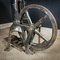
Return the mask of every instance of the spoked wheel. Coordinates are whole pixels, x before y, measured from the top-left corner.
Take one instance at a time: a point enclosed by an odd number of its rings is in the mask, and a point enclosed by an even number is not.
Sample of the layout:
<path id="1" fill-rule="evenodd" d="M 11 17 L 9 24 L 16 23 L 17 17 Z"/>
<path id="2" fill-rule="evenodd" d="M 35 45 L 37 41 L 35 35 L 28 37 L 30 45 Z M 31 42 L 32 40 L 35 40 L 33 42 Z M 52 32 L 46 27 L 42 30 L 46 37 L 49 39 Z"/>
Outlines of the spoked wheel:
<path id="1" fill-rule="evenodd" d="M 28 18 L 28 23 L 26 23 L 24 27 L 27 29 L 25 30 L 29 32 L 27 32 L 27 37 L 25 39 L 25 46 L 27 49 L 28 45 L 30 45 L 29 49 L 32 51 L 37 51 L 44 50 L 50 47 L 54 42 L 56 38 L 57 34 L 57 24 L 55 19 L 53 15 L 48 9 L 43 6 L 34 4 L 30 4 L 32 5 L 29 5 L 22 9 L 21 13 L 20 14 L 20 19 L 21 17 L 20 21 L 22 19 L 23 22 L 24 20 L 22 18 L 23 14 L 26 13 Z M 36 9 L 40 11 L 41 13 L 42 11 L 42 15 L 39 20 L 36 20 L 35 24 L 32 19 L 31 21 L 30 15 L 29 17 L 29 13 L 28 15 L 30 9 Z M 49 23 L 51 26 L 50 25 L 51 29 L 50 30 L 42 28 L 44 27 L 42 26 L 46 26 L 44 25 L 47 21 L 51 22 Z M 22 25 L 24 24 L 22 23 L 21 23 Z M 28 12 L 28 13 L 27 14 L 27 12 Z M 32 13 L 33 13 L 33 12 L 32 11 Z M 48 26 L 48 25 L 47 24 L 47 26 Z M 43 30 L 43 31 L 42 32 L 42 30 Z M 45 32 L 45 33 L 44 34 L 44 32 Z"/>

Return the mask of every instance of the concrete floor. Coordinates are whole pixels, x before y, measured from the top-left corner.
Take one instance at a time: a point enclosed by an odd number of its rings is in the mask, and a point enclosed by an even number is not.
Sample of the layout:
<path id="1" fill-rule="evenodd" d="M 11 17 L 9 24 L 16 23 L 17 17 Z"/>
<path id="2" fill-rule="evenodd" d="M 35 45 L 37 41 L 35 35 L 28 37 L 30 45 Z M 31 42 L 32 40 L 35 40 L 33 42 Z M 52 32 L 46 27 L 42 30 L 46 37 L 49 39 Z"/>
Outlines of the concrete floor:
<path id="1" fill-rule="evenodd" d="M 33 55 L 28 55 L 25 53 L 21 51 L 18 51 L 18 50 L 14 48 L 8 52 L 4 51 L 3 51 L 5 47 L 6 43 L 4 40 L 4 38 L 8 36 L 8 34 L 9 28 L 5 28 L 7 29 L 0 29 L 0 60 L 60 60 L 60 31 L 58 29 L 58 35 L 56 40 L 52 46 L 48 49 L 47 50 L 38 52 Z M 45 32 L 46 32 L 46 31 L 45 30 Z M 48 35 L 47 34 L 47 36 L 48 36 Z"/>

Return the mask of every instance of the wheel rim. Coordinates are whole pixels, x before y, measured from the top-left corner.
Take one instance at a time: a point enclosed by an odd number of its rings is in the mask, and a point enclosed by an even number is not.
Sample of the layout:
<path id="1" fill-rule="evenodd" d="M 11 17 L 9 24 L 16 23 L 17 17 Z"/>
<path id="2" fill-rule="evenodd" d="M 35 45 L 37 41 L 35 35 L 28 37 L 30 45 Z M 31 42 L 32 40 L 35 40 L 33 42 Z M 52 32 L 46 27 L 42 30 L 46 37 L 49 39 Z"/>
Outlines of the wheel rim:
<path id="1" fill-rule="evenodd" d="M 31 47 L 30 48 L 34 50 L 43 50 L 49 48 L 54 42 L 56 38 L 57 35 L 57 23 L 56 23 L 56 20 L 52 14 L 48 9 L 40 5 L 32 4 L 25 7 L 25 8 L 22 9 L 20 14 L 20 21 L 23 14 L 29 9 L 35 8 L 39 10 L 40 10 L 45 13 L 49 18 L 52 26 L 52 35 L 49 41 L 48 41 L 48 43 L 46 43 L 47 41 L 45 41 L 42 44 L 31 44 Z M 46 38 L 42 37 L 41 33 L 39 34 L 39 32 L 35 31 L 37 29 L 35 28 L 35 30 L 34 30 L 35 34 L 37 34 L 40 37 L 44 39 Z M 37 24 L 34 24 L 34 27 L 38 27 L 40 23 L 39 23 L 39 21 L 37 22 Z M 31 20 L 30 17 L 28 17 L 30 20 L 29 22 L 31 24 L 30 26 L 33 25 L 32 21 Z M 27 13 L 26 14 L 27 14 Z M 43 18 L 44 19 L 44 18 Z M 28 33 L 29 33 L 29 32 Z M 28 35 L 28 34 L 27 34 Z M 27 37 L 28 37 L 28 36 Z M 34 38 L 34 37 L 33 38 Z"/>

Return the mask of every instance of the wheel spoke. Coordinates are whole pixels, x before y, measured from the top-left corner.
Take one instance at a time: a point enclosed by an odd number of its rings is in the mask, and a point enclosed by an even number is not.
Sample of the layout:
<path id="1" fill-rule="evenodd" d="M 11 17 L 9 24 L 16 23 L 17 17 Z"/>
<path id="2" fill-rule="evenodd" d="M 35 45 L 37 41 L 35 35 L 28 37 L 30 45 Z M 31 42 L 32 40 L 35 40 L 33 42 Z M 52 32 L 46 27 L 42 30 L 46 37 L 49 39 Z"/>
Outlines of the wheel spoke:
<path id="1" fill-rule="evenodd" d="M 25 40 L 24 45 L 27 47 L 31 42 L 33 38 L 34 35 L 33 35 L 33 32 L 32 31 L 28 33 L 27 39 Z M 33 35 L 33 36 L 32 36 Z"/>
<path id="2" fill-rule="evenodd" d="M 39 36 L 45 41 L 48 42 L 49 40 L 42 34 L 36 30 L 35 29 L 35 33 Z"/>
<path id="3" fill-rule="evenodd" d="M 28 18 L 28 22 L 31 24 L 33 24 L 28 12 L 27 10 L 26 13 Z"/>
<path id="4" fill-rule="evenodd" d="M 45 16 L 40 18 L 39 20 L 35 25 L 36 28 L 38 28 L 41 23 L 41 21 L 47 18 L 47 15 L 45 15 Z"/>

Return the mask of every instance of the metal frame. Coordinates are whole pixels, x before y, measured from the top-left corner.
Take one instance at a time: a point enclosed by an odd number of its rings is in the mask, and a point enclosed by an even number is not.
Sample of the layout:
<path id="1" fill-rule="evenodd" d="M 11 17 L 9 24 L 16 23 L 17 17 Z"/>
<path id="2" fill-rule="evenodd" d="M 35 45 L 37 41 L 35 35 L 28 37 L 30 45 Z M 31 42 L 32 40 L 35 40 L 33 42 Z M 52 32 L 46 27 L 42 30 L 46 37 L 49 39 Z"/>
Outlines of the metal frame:
<path id="1" fill-rule="evenodd" d="M 10 28 L 8 39 L 8 44 L 5 50 L 8 50 L 10 47 L 11 41 L 14 40 L 16 40 L 13 42 L 17 42 L 12 44 L 12 45 L 16 46 L 18 50 L 19 49 L 20 51 L 20 46 L 21 48 L 24 52 L 32 54 L 36 52 L 37 51 L 44 50 L 50 47 L 54 42 L 56 38 L 57 34 L 57 25 L 56 20 L 52 14 L 48 9 L 43 6 L 35 4 L 30 4 L 32 5 L 25 6 L 25 1 L 24 0 L 15 0 L 14 9 L 15 7 L 15 19 L 11 27 Z M 46 19 L 48 16 L 50 20 L 52 25 L 52 35 L 50 40 L 47 39 L 44 35 L 40 33 L 41 31 L 41 25 L 42 27 L 41 23 L 42 25 L 42 20 Z M 29 14 L 28 10 L 33 8 L 37 9 L 44 13 L 46 14 L 42 17 L 34 24 L 31 19 L 29 15 Z M 32 42 L 35 36 L 36 33 L 38 36 L 38 43 L 34 44 L 32 44 Z M 15 36 L 12 36 L 12 32 L 18 32 L 18 33 L 20 37 L 19 38 Z M 20 12 L 19 14 L 18 10 L 18 1 L 21 3 L 19 3 L 20 5 L 20 10 L 19 8 Z M 42 43 L 40 43 L 40 38 L 41 38 L 45 41 Z M 25 19 L 26 20 L 29 22 L 25 24 L 23 23 Z M 27 32 L 27 37 L 25 37 L 26 33 L 24 32 Z M 38 31 L 35 29 L 40 29 Z"/>

